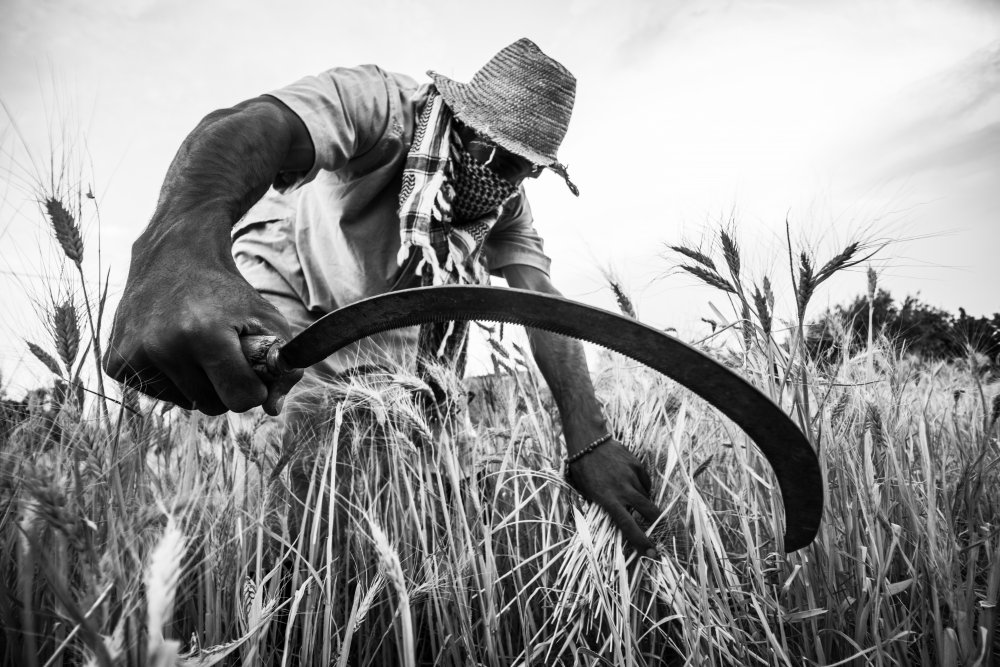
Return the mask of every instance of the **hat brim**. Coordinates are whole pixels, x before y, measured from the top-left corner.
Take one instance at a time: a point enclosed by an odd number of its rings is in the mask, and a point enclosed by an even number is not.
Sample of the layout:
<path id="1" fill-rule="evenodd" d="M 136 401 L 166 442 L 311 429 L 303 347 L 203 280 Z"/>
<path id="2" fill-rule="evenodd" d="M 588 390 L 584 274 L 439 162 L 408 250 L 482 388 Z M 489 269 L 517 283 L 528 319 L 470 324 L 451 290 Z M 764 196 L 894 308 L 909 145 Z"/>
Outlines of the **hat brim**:
<path id="1" fill-rule="evenodd" d="M 537 165 L 548 167 L 559 163 L 555 155 L 545 155 L 522 143 L 508 137 L 492 128 L 483 110 L 493 106 L 494 100 L 480 99 L 480 92 L 468 84 L 456 81 L 432 70 L 427 73 L 432 79 L 438 91 L 454 115 L 465 125 L 506 150 Z"/>

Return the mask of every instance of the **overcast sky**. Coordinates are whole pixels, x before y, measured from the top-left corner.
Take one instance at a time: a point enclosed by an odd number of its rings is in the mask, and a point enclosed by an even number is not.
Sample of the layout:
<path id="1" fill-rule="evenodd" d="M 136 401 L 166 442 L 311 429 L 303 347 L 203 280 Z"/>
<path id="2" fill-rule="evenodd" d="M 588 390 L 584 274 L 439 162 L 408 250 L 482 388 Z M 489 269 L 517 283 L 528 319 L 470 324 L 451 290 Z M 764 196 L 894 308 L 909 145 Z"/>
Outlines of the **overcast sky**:
<path id="1" fill-rule="evenodd" d="M 783 228 L 788 217 L 794 241 L 814 248 L 822 261 L 853 239 L 893 240 L 877 262 L 883 285 L 898 296 L 917 293 L 933 305 L 983 314 L 998 311 L 1000 225 L 1000 3 L 965 0 L 763 0 L 678 2 L 621 0 L 475 2 L 382 0 L 289 3 L 201 0 L 0 0 L 0 99 L 8 111 L 0 115 L 0 293 L 4 313 L 0 342 L 0 372 L 15 390 L 42 375 L 25 351 L 23 338 L 44 338 L 28 298 L 45 299 L 57 271 L 46 225 L 30 200 L 33 181 L 48 178 L 50 145 L 71 154 L 70 166 L 100 204 L 104 268 L 111 268 L 111 303 L 124 282 L 130 243 L 149 219 L 163 175 L 179 143 L 203 115 L 329 67 L 371 62 L 424 79 L 429 68 L 466 81 L 496 50 L 525 35 L 575 73 L 579 81 L 575 115 L 560 154 L 583 194 L 575 200 L 553 175 L 528 185 L 539 230 L 554 261 L 553 278 L 567 296 L 610 307 L 599 268 L 612 266 L 633 291 L 644 320 L 697 335 L 711 302 L 723 309 L 725 302 L 674 271 L 663 251 L 667 243 L 710 241 L 720 221 L 732 219 L 751 277 L 787 281 Z M 840 277 L 818 295 L 816 310 L 861 292 L 866 281 L 860 272 Z M 89 271 L 96 276 L 96 227 L 87 216 Z"/>

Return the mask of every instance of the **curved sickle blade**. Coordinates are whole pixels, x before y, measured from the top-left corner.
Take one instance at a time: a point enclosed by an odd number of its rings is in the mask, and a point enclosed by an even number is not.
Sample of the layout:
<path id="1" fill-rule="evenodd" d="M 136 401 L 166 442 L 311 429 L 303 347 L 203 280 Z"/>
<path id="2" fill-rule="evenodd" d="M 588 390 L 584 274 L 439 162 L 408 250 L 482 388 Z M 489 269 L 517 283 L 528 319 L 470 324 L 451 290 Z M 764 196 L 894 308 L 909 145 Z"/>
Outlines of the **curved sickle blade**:
<path id="1" fill-rule="evenodd" d="M 516 289 L 481 286 L 438 286 L 397 291 L 362 300 L 324 316 L 285 345 L 278 356 L 291 368 L 307 368 L 347 345 L 379 332 L 418 324 L 456 320 L 475 320 L 514 323 L 573 337 L 609 348 L 633 359 L 673 379 L 702 397 L 733 421 L 759 446 L 775 473 L 783 496 L 786 517 L 785 550 L 791 552 L 807 546 L 816 536 L 822 514 L 824 485 L 818 459 L 807 439 L 784 411 L 746 380 L 694 348 L 654 328 L 615 313 L 554 296 Z"/>

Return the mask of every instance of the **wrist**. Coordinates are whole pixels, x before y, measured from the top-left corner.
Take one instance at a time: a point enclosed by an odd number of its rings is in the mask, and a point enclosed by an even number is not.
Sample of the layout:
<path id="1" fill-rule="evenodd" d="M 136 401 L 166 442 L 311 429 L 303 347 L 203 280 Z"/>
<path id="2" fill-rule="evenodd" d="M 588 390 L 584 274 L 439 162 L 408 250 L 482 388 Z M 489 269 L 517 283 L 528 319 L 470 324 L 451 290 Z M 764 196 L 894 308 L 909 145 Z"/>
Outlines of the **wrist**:
<path id="1" fill-rule="evenodd" d="M 148 226 L 139 236 L 133 244 L 133 258 L 154 262 L 164 257 L 171 258 L 180 252 L 187 256 L 201 256 L 215 260 L 231 261 L 231 251 L 232 243 L 230 222 L 225 215 L 205 208 L 201 210 L 193 210 L 178 216 L 163 214 L 155 215 Z"/>
<path id="2" fill-rule="evenodd" d="M 602 445 L 611 440 L 613 436 L 609 433 L 605 433 L 575 453 L 568 456 L 565 461 L 566 468 L 592 452 Z"/>
<path id="3" fill-rule="evenodd" d="M 566 444 L 567 456 L 571 457 L 585 448 L 595 440 L 610 432 L 610 430 L 601 410 L 597 407 L 582 414 L 576 414 L 565 420 L 563 425 Z"/>

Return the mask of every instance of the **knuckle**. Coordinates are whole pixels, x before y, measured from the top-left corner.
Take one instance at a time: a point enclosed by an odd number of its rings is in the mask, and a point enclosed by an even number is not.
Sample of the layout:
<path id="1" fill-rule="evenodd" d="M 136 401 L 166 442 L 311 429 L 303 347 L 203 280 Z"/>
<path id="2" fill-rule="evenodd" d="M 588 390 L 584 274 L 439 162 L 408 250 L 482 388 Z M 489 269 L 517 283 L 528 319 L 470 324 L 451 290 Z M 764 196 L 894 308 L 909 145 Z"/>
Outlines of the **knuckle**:
<path id="1" fill-rule="evenodd" d="M 204 334 L 204 320 L 195 316 L 185 316 L 177 319 L 172 329 L 165 329 L 166 338 L 171 338 L 178 339 L 188 343 L 201 340 Z"/>

